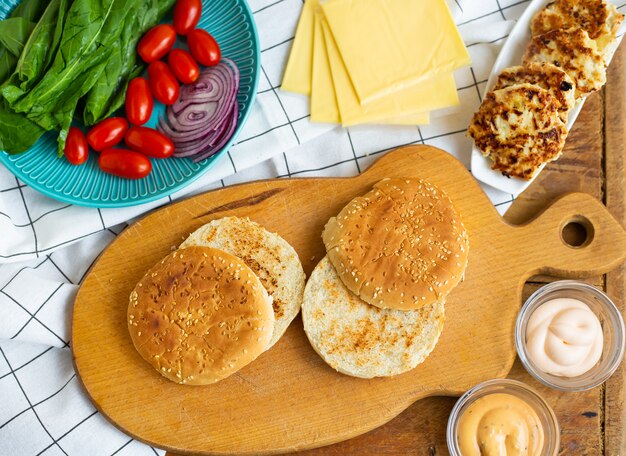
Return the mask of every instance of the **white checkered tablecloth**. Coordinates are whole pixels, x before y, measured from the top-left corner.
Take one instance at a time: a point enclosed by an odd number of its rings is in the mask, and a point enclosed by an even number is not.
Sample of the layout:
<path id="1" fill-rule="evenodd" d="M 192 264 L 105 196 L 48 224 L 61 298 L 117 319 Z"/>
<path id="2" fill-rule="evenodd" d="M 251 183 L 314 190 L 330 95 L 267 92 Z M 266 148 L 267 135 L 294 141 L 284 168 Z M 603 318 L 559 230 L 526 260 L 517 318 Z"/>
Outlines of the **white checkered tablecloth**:
<path id="1" fill-rule="evenodd" d="M 134 208 L 98 210 L 66 205 L 44 197 L 15 179 L 7 170 L 0 166 L 0 332 L 0 456 L 45 455 L 147 455 L 164 453 L 138 442 L 114 428 L 98 413 L 82 391 L 73 369 L 69 350 L 71 307 L 79 285 L 89 267 L 100 252 L 126 225 L 129 220 L 178 197 L 236 183 L 271 177 L 352 176 L 364 170 L 379 156 L 394 147 L 409 144 L 429 144 L 447 150 L 469 167 L 470 141 L 464 136 L 469 119 L 478 106 L 491 68 L 501 45 L 528 1 L 498 0 L 450 0 L 450 5 L 474 63 L 473 67 L 460 70 L 456 76 L 461 105 L 454 113 L 433 119 L 430 125 L 421 127 L 360 126 L 343 129 L 329 125 L 309 123 L 307 98 L 279 90 L 282 76 L 303 0 L 249 0 L 258 25 L 262 51 L 262 67 L 257 101 L 250 118 L 236 144 L 214 169 L 185 190 L 160 201 Z M 512 195 L 486 188 L 487 193 L 500 212 L 504 212 L 513 200 Z"/>

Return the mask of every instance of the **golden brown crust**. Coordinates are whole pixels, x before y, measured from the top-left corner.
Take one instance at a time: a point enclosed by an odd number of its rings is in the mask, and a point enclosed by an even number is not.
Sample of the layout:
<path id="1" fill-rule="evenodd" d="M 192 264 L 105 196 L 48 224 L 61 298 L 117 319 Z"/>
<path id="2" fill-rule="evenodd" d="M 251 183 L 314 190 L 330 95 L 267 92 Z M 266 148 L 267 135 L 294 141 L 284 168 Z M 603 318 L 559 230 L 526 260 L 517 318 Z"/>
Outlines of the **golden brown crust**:
<path id="1" fill-rule="evenodd" d="M 578 28 L 585 30 L 591 39 L 596 40 L 599 52 L 604 53 L 607 48 L 611 48 L 619 28 L 624 19 L 624 15 L 618 12 L 613 4 L 604 0 L 557 0 L 550 3 L 533 18 L 531 25 L 531 31 L 534 36 L 543 34 L 552 30 Z"/>
<path id="2" fill-rule="evenodd" d="M 468 135 L 472 137 L 483 155 L 489 157 L 493 162 L 492 168 L 500 171 L 508 176 L 530 179 L 542 164 L 556 159 L 560 156 L 567 136 L 567 130 L 558 113 L 558 101 L 546 90 L 532 84 L 520 84 L 515 86 L 488 92 L 479 109 L 474 115 L 468 129 Z"/>
<path id="3" fill-rule="evenodd" d="M 129 331 L 135 347 L 143 358 L 168 379 L 181 384 L 200 385 L 214 383 L 230 375 L 248 364 L 266 349 L 273 331 L 274 317 L 270 298 L 254 273 L 239 259 L 220 250 L 204 247 L 191 247 L 171 253 L 146 273 L 131 293 L 127 316 Z"/>
<path id="4" fill-rule="evenodd" d="M 385 179 L 375 185 L 373 190 L 362 197 L 355 198 L 336 216 L 329 220 L 322 235 L 330 260 L 346 287 L 366 302 L 377 307 L 409 310 L 440 302 L 462 279 L 466 266 L 469 247 L 469 239 L 459 215 L 447 195 L 432 184 L 418 179 Z"/>
<path id="5" fill-rule="evenodd" d="M 305 275 L 296 251 L 279 235 L 268 231 L 257 223 L 245 218 L 225 217 L 210 222 L 197 229 L 179 247 L 186 248 L 190 246 L 203 246 L 221 249 L 241 259 L 256 274 L 267 291 L 272 298 L 275 317 L 274 333 L 269 348 L 281 337 L 300 310 L 305 282 Z"/>
<path id="6" fill-rule="evenodd" d="M 568 111 L 574 106 L 575 100 L 575 83 L 564 71 L 552 64 L 543 62 L 545 63 L 532 63 L 527 66 L 516 66 L 504 69 L 499 75 L 492 90 L 497 90 L 524 83 L 532 84 L 540 87 L 546 90 L 557 99 L 560 118 L 563 122 L 567 122 Z"/>
<path id="7" fill-rule="evenodd" d="M 533 37 L 523 58 L 523 64 L 528 66 L 532 63 L 549 62 L 564 70 L 576 84 L 576 98 L 579 99 L 595 91 L 600 90 L 606 81 L 606 64 L 603 56 L 598 50 L 595 42 L 589 38 L 587 32 L 581 29 L 557 29 Z"/>

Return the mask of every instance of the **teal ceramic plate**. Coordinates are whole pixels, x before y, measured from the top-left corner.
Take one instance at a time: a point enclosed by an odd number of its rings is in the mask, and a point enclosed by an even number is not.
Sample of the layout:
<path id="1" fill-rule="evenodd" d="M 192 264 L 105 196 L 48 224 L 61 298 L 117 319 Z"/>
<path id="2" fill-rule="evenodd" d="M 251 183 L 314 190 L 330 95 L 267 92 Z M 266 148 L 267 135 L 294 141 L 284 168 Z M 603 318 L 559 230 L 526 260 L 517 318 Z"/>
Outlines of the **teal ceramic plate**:
<path id="1" fill-rule="evenodd" d="M 177 159 L 153 160 L 153 171 L 148 177 L 138 180 L 126 180 L 101 172 L 98 167 L 96 154 L 92 153 L 87 163 L 81 166 L 72 166 L 64 159 L 57 157 L 56 132 L 45 134 L 30 150 L 18 155 L 10 155 L 0 150 L 0 161 L 18 178 L 29 186 L 49 197 L 65 202 L 85 206 L 107 208 L 131 206 L 149 202 L 166 196 L 185 187 L 210 169 L 228 150 L 239 133 L 252 107 L 256 92 L 259 74 L 260 56 L 259 42 L 253 16 L 245 0 L 203 0 L 203 13 L 199 26 L 210 32 L 220 44 L 223 56 L 232 59 L 238 66 L 241 74 L 240 87 L 238 94 L 239 112 L 238 126 L 230 142 L 217 154 L 196 164 L 189 159 Z M 7 17 L 20 0 L 0 0 L 0 20 Z M 163 105 L 157 107 L 148 125 L 155 126 L 158 116 L 164 112 Z"/>

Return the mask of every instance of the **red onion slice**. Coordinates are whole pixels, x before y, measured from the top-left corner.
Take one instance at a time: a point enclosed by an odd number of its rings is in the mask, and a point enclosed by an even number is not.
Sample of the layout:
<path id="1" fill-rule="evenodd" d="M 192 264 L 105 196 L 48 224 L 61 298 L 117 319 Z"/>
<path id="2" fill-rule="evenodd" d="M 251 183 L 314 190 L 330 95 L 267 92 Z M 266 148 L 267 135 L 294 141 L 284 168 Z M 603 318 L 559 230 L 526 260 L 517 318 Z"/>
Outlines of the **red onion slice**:
<path id="1" fill-rule="evenodd" d="M 237 125 L 238 115 L 238 109 L 233 109 L 233 115 L 228 123 L 228 128 L 224 130 L 222 136 L 217 143 L 212 147 L 204 151 L 193 159 L 194 163 L 198 162 L 211 156 L 220 151 L 233 135 Z"/>
<path id="2" fill-rule="evenodd" d="M 193 156 L 197 154 L 198 150 L 203 151 L 213 146 L 218 140 L 222 133 L 223 129 L 227 129 L 227 125 L 225 125 L 222 130 L 214 130 L 213 132 L 199 140 L 187 142 L 181 142 L 176 145 L 176 156 L 181 157 Z"/>
<path id="3" fill-rule="evenodd" d="M 159 119 L 158 129 L 170 138 L 176 146 L 174 156 L 194 158 L 194 163 L 212 155 L 218 151 L 230 140 L 236 128 L 238 116 L 238 107 L 236 99 L 239 87 L 239 71 L 235 63 L 228 59 L 223 59 L 218 65 L 205 69 L 195 83 L 182 87 L 180 99 L 166 109 L 166 115 Z"/>

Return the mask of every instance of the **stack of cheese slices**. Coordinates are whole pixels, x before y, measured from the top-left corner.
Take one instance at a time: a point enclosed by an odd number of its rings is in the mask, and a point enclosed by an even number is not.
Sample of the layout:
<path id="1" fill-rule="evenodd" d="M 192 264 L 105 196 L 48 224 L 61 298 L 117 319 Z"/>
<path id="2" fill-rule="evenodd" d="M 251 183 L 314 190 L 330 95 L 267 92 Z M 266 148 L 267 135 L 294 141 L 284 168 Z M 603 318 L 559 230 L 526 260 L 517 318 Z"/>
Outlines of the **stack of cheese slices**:
<path id="1" fill-rule="evenodd" d="M 201 227 L 189 236 L 178 249 L 166 257 L 145 274 L 131 293 L 128 309 L 128 328 L 135 347 L 141 356 L 165 377 L 179 384 L 202 385 L 214 383 L 231 375 L 248 364 L 278 341 L 301 308 L 305 277 L 297 252 L 284 239 L 248 219 L 228 217 L 213 221 Z"/>
<path id="2" fill-rule="evenodd" d="M 531 25 L 532 38 L 523 58 L 522 65 L 505 69 L 499 76 L 494 87 L 486 96 L 479 110 L 472 119 L 468 132 L 483 155 L 492 159 L 492 167 L 505 175 L 530 180 L 543 164 L 555 160 L 561 155 L 568 132 L 567 127 L 568 111 L 589 94 L 601 89 L 606 80 L 606 68 L 615 50 L 617 32 L 624 18 L 613 5 L 605 0 L 557 0 L 547 4 L 533 19 Z"/>
<path id="3" fill-rule="evenodd" d="M 392 376 L 410 370 L 425 360 L 435 347 L 443 328 L 445 298 L 463 278 L 468 260 L 469 238 L 460 216 L 449 197 L 440 189 L 426 181 L 415 179 L 384 179 L 364 196 L 355 198 L 336 217 L 330 218 L 322 235 L 327 254 L 313 271 L 306 285 L 302 307 L 302 314 L 305 331 L 314 349 L 331 367 L 344 374 L 365 378 Z"/>
<path id="4" fill-rule="evenodd" d="M 405 125 L 428 124 L 431 111 L 459 104 L 453 73 L 456 69 L 470 64 L 470 59 L 444 0 L 306 0 L 303 9 L 281 87 L 284 90 L 310 95 L 311 121 L 340 123 L 346 126 L 364 123 L 385 123 Z"/>

